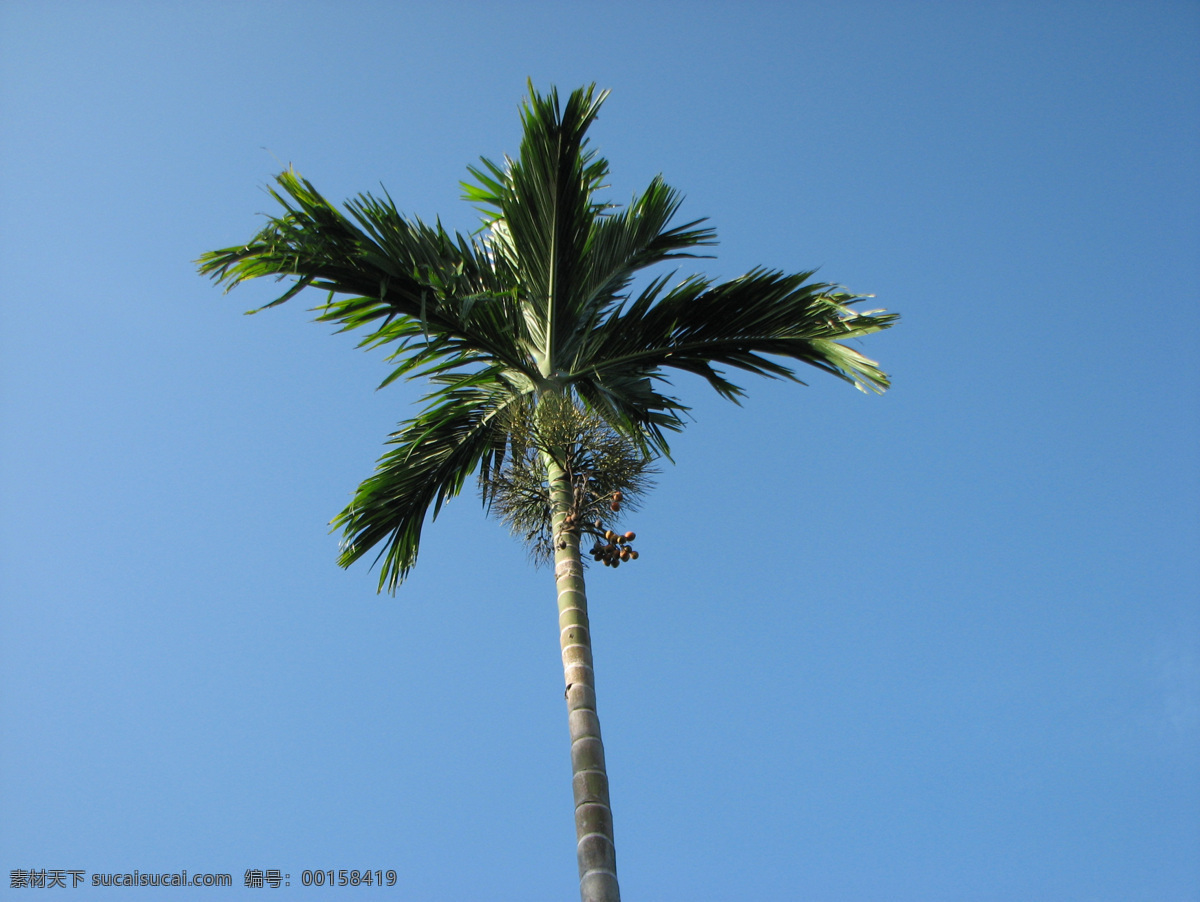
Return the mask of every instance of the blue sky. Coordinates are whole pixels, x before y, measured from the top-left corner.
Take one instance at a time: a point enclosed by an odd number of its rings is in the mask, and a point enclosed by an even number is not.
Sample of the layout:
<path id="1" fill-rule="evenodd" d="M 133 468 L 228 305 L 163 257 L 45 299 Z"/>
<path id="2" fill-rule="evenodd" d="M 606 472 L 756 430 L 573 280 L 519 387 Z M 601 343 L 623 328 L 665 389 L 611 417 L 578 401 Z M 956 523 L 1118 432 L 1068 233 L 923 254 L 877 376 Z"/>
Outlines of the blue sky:
<path id="1" fill-rule="evenodd" d="M 395 889 L 343 890 L 409 900 L 570 899 L 577 893 L 569 759 L 552 580 L 467 492 L 427 529 L 418 569 L 395 597 L 378 596 L 367 566 L 340 571 L 328 526 L 421 393 L 416 383 L 373 392 L 386 367 L 303 312 L 320 298 L 246 318 L 272 285 L 221 292 L 195 274 L 196 256 L 249 238 L 272 203 L 261 189 L 289 162 L 333 199 L 386 187 L 404 211 L 469 231 L 477 221 L 457 186 L 474 160 L 516 152 L 524 83 L 612 89 L 592 139 L 612 164 L 612 198 L 623 202 L 658 172 L 687 195 L 682 217 L 708 216 L 722 242 L 703 270 L 729 278 L 757 265 L 811 270 L 903 314 L 899 327 L 862 343 L 895 380 L 887 396 L 867 397 L 814 371 L 808 387 L 743 378 L 749 398 L 738 409 L 693 379 L 676 382 L 695 418 L 633 527 L 643 554 L 636 567 L 591 571 L 589 594 L 621 880 L 629 900 L 1200 900 L 1200 352 L 1200 61 L 1200 6 L 1182 2 L 736 4 L 78 3 L 9 1 L 0 6 L 0 491 L 0 809 L 0 868 L 17 869 L 232 872 L 235 890 L 177 890 L 174 895 L 310 897 L 297 883 L 302 869 L 396 869 Z M 248 867 L 290 872 L 291 889 L 242 889 Z"/>

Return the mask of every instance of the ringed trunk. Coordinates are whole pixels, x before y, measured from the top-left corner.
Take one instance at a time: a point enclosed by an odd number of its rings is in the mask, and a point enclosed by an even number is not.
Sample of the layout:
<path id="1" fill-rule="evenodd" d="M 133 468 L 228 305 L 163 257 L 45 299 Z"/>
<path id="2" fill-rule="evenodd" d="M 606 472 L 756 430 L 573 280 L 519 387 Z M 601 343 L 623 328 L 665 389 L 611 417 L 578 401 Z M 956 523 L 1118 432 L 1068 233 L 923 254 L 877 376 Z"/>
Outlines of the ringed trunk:
<path id="1" fill-rule="evenodd" d="M 572 488 L 564 469 L 547 455 L 546 462 L 554 509 L 555 569 L 560 636 L 570 735 L 581 902 L 619 902 L 612 820 L 603 745 L 597 713 L 589 622 L 578 534 L 564 529 L 564 521 L 572 503 Z"/>

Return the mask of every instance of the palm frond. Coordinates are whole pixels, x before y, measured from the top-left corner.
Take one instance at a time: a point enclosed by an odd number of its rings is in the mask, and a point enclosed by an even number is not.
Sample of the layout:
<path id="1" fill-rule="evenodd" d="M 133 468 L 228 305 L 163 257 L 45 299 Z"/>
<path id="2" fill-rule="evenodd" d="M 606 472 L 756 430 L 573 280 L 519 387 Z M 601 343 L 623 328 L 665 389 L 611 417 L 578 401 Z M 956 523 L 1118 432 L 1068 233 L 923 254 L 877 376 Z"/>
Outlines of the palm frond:
<path id="1" fill-rule="evenodd" d="M 521 110 L 524 132 L 518 159 L 507 159 L 504 167 L 483 159 L 483 167 L 468 168 L 476 183 L 464 183 L 465 197 L 480 206 L 497 237 L 492 246 L 496 268 L 518 283 L 531 326 L 537 330 L 533 336 L 543 375 L 551 374 L 558 347 L 574 327 L 570 300 L 578 296 L 579 266 L 584 257 L 594 221 L 604 208 L 593 199 L 608 171 L 607 161 L 588 150 L 586 134 L 608 92 L 596 93 L 594 85 L 573 92 L 563 107 L 555 90 L 540 96 L 530 84 L 530 93 Z"/>
<path id="2" fill-rule="evenodd" d="M 513 369 L 530 368 L 513 327 L 522 321 L 510 291 L 500 282 L 483 248 L 461 236 L 451 236 L 443 228 L 404 218 L 390 201 L 362 195 L 347 205 L 350 216 L 343 214 L 292 169 L 277 175 L 278 189 L 269 192 L 283 208 L 247 245 L 210 252 L 198 260 L 200 271 L 229 289 L 253 278 L 297 279 L 283 294 L 260 309 L 278 306 L 309 286 L 330 293 L 317 319 L 340 324 L 343 331 L 366 327 L 365 348 L 397 341 L 415 369 L 436 362 L 501 361 Z"/>
<path id="3" fill-rule="evenodd" d="M 504 413 L 510 405 L 520 403 L 520 396 L 494 380 L 495 373 L 485 372 L 459 378 L 455 386 L 432 393 L 433 403 L 413 419 L 402 424 L 386 441 L 394 447 L 378 461 L 375 472 L 359 486 L 350 504 L 332 521 L 331 528 L 343 530 L 340 566 L 347 567 L 381 542 L 384 543 L 374 562 L 381 562 L 379 589 L 394 592 L 416 562 L 422 529 L 431 507 L 434 520 L 445 502 L 459 493 L 465 482 L 481 465 L 487 470 L 495 457 L 503 455 L 507 434 L 502 427 Z"/>
<path id="4" fill-rule="evenodd" d="M 842 342 L 891 327 L 899 317 L 879 311 L 857 312 L 852 306 L 868 299 L 827 284 L 809 281 L 813 273 L 786 274 L 760 269 L 728 282 L 716 284 L 698 277 L 689 278 L 667 292 L 661 279 L 652 284 L 626 309 L 618 309 L 590 335 L 588 357 L 592 372 L 577 376 L 602 384 L 614 374 L 640 373 L 649 378 L 661 379 L 663 369 L 677 369 L 701 375 L 723 396 L 736 401 L 743 389 L 726 379 L 716 367 L 732 367 L 769 377 L 799 380 L 793 369 L 776 358 L 790 359 L 818 368 L 865 390 L 881 392 L 890 385 L 887 377 L 872 360 Z"/>
<path id="5" fill-rule="evenodd" d="M 695 220 L 673 228 L 668 227 L 683 198 L 657 176 L 644 192 L 626 208 L 609 212 L 595 220 L 584 257 L 580 262 L 576 296 L 571 302 L 571 314 L 575 323 L 574 329 L 560 347 L 555 369 L 573 370 L 578 366 L 592 330 L 622 302 L 635 275 L 641 270 L 669 260 L 702 256 L 697 250 L 716 243 L 715 229 L 700 227 L 704 220 Z"/>

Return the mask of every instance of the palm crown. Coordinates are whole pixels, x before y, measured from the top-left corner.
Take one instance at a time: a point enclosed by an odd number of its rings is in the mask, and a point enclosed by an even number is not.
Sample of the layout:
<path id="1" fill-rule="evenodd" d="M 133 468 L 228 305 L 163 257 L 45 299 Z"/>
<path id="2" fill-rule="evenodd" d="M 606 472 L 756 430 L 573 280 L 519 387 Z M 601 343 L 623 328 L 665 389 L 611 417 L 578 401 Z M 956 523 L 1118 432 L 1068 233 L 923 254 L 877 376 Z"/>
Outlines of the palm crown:
<path id="1" fill-rule="evenodd" d="M 865 389 L 882 391 L 889 383 L 875 363 L 841 342 L 889 327 L 896 315 L 852 310 L 862 298 L 799 274 L 757 269 L 730 281 L 659 276 L 635 293 L 630 290 L 637 272 L 715 243 L 715 233 L 699 220 L 671 227 L 681 196 L 658 177 L 624 209 L 596 199 L 608 173 L 608 162 L 589 149 L 586 134 L 608 92 L 580 88 L 561 106 L 556 90 L 540 96 L 532 87 L 522 110 L 524 132 L 518 159 L 472 167 L 464 195 L 484 213 L 484 229 L 467 237 L 401 214 L 391 199 L 362 194 L 340 212 L 292 169 L 279 174 L 273 195 L 283 208 L 247 245 L 204 254 L 199 269 L 228 287 L 259 276 L 295 277 L 294 283 L 267 307 L 283 303 L 310 286 L 330 293 L 317 319 L 367 330 L 362 346 L 391 346 L 394 368 L 383 384 L 402 376 L 426 376 L 435 384 L 423 410 L 389 437 L 390 449 L 333 524 L 344 531 L 340 563 L 346 567 L 383 541 L 380 587 L 394 590 L 416 561 L 423 520 L 459 491 L 473 472 L 498 466 L 507 451 L 511 410 L 553 396 L 570 399 L 649 453 L 668 451 L 664 431 L 681 429 L 685 406 L 664 391 L 671 368 L 698 374 L 730 400 L 742 393 L 717 367 L 726 366 L 774 377 L 796 378 L 785 358 L 809 364 Z"/>

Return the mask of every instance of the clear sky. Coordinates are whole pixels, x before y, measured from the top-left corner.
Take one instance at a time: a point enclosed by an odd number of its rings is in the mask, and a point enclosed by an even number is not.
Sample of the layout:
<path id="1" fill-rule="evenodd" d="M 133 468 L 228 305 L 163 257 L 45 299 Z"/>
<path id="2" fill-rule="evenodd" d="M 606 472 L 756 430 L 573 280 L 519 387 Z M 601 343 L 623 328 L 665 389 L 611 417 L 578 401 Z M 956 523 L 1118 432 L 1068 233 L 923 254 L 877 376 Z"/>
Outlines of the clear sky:
<path id="1" fill-rule="evenodd" d="M 395 597 L 378 595 L 368 566 L 339 570 L 327 524 L 371 469 L 392 426 L 413 413 L 419 384 L 374 391 L 386 366 L 307 314 L 319 296 L 247 318 L 274 285 L 221 292 L 194 272 L 199 254 L 248 239 L 273 205 L 262 189 L 289 162 L 334 200 L 385 187 L 404 211 L 469 231 L 478 220 L 457 186 L 472 161 L 516 152 L 524 84 L 611 88 L 592 140 L 612 163 L 612 198 L 622 202 L 658 172 L 687 195 L 682 217 L 709 217 L 722 241 L 705 272 L 729 278 L 757 265 L 811 270 L 903 314 L 901 325 L 861 344 L 894 377 L 893 391 L 871 398 L 813 370 L 810 387 L 744 378 L 750 397 L 738 409 L 694 379 L 676 382 L 695 415 L 642 512 L 628 519 L 643 553 L 636 566 L 589 571 L 600 714 L 608 752 L 620 876 L 628 900 L 1159 902 L 1200 898 L 1200 7 L 1195 2 L 925 3 L 162 3 L 0 2 L 0 505 L 0 894 L 14 868 L 233 873 L 236 888 L 155 894 L 165 898 L 392 898 L 408 900 L 559 900 L 577 898 L 567 730 L 552 581 L 468 491 L 427 528 L 418 569 Z M 397 886 L 321 893 L 298 886 L 303 869 L 395 869 Z M 243 889 L 249 867 L 289 872 L 291 889 Z"/>

